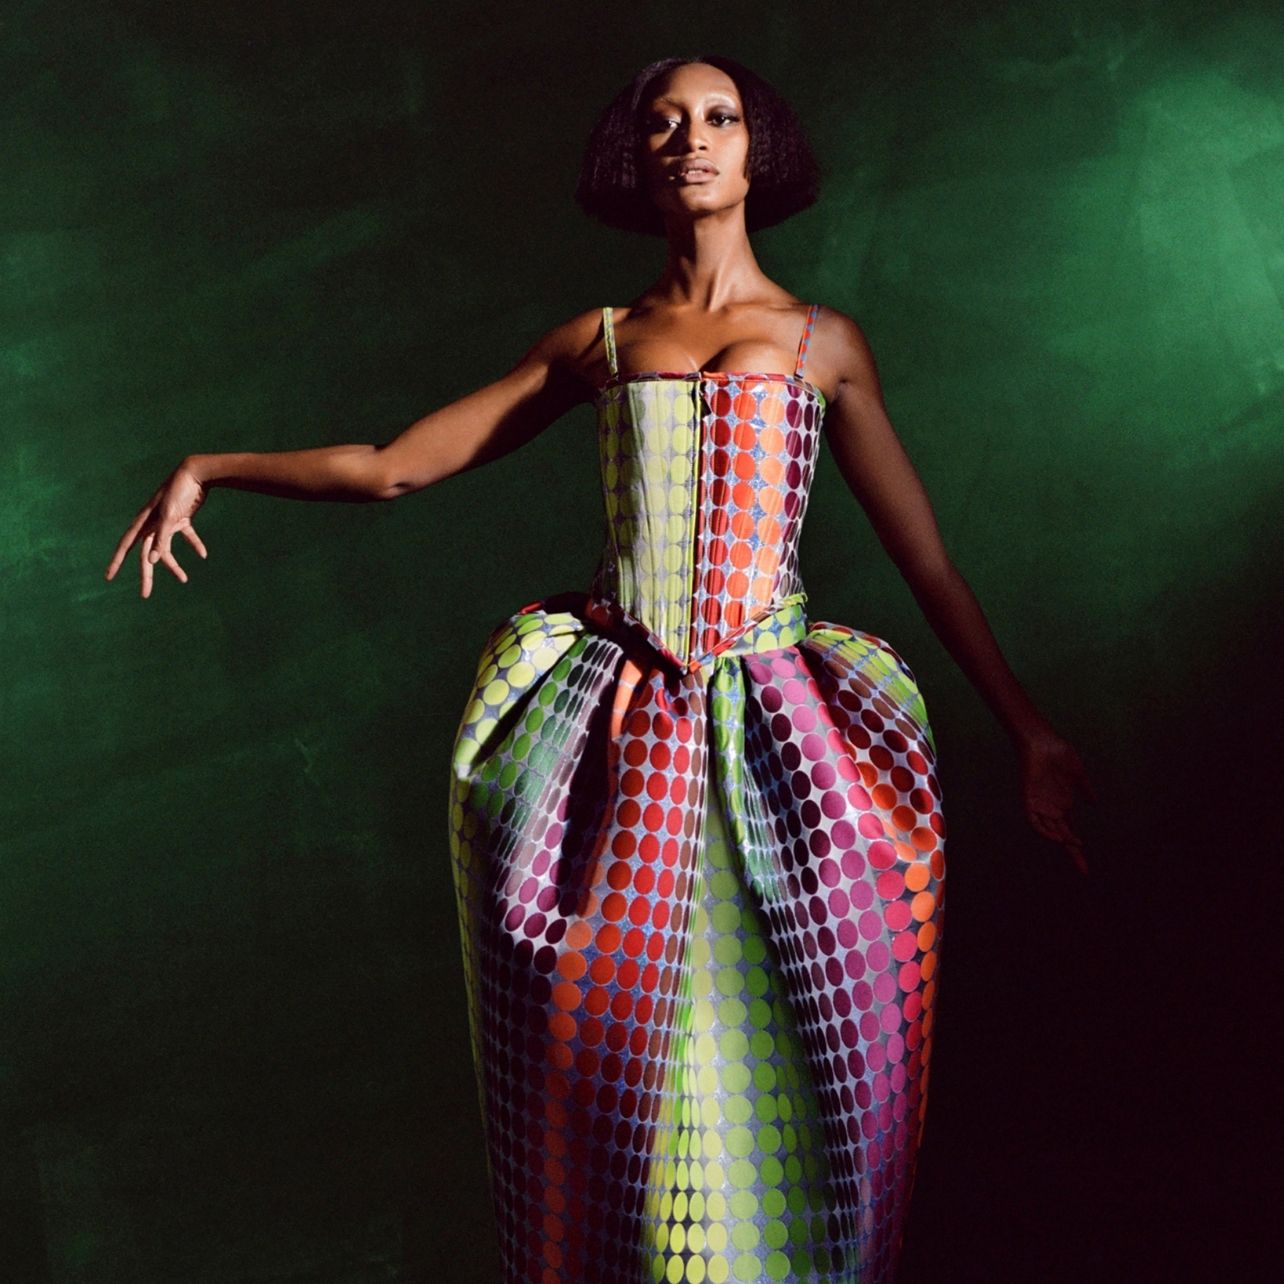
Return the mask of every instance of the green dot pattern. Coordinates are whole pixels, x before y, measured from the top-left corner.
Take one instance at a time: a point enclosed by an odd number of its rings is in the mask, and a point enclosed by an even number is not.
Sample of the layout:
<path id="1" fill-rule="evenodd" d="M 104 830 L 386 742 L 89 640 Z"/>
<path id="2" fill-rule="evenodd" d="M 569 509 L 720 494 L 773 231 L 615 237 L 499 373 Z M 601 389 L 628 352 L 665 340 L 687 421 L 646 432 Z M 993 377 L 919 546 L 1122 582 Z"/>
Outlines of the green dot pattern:
<path id="1" fill-rule="evenodd" d="M 671 1046 L 672 1091 L 661 1117 L 646 1222 L 652 1281 L 782 1280 L 826 1245 L 831 1208 L 823 1146 L 816 1144 L 824 1126 L 787 996 L 779 983 L 780 966 L 763 913 L 745 895 L 745 881 L 717 804 L 707 811 L 702 868 L 696 880 L 688 960 L 676 1044 Z"/>
<path id="2" fill-rule="evenodd" d="M 484 647 L 453 745 L 449 829 L 471 1041 L 504 1284 L 608 1284 L 788 1280 L 806 1284 L 893 1284 L 927 1108 L 945 890 L 944 827 L 932 734 L 914 675 L 887 642 L 842 624 L 807 619 L 796 548 L 825 410 L 824 395 L 801 375 L 815 308 L 809 309 L 795 372 L 618 372 L 607 310 L 603 315 L 613 377 L 596 398 L 608 540 L 590 589 L 538 599 L 496 626 Z"/>

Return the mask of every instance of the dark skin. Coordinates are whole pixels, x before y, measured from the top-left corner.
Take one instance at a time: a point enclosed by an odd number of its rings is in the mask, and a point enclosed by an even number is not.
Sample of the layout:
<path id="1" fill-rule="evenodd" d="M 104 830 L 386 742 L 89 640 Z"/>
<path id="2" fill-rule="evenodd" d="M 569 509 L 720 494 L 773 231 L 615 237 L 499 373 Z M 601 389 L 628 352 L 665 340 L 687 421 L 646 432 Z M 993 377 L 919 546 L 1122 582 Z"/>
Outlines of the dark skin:
<path id="1" fill-rule="evenodd" d="M 646 105 L 639 155 L 649 191 L 664 220 L 668 258 L 654 285 L 614 313 L 619 369 L 626 374 L 648 371 L 793 371 L 807 304 L 766 277 L 757 264 L 745 226 L 748 138 L 740 96 L 732 78 L 706 63 L 675 67 Z M 576 406 L 591 401 L 610 373 L 601 334 L 601 310 L 595 306 L 549 330 L 501 378 L 422 417 L 387 443 L 328 446 L 289 452 L 189 455 L 155 492 L 121 536 L 105 574 L 111 580 L 136 542 L 140 549 L 141 596 L 150 597 L 156 567 L 163 564 L 183 583 L 189 578 L 174 556 L 173 538 L 181 534 L 203 559 L 208 554 L 191 521 L 213 486 L 226 486 L 289 498 L 354 502 L 392 500 L 495 459 L 525 444 Z M 820 308 L 809 347 L 805 375 L 826 397 L 825 434 L 839 469 L 937 635 L 1011 738 L 1017 753 L 1026 818 L 1037 832 L 1064 848 L 1082 874 L 1088 872 L 1081 843 L 1068 818 L 1077 794 L 1093 795 L 1080 756 L 1040 713 L 1009 668 L 975 597 L 946 552 L 928 497 L 888 418 L 873 353 L 857 322 L 834 308 Z"/>

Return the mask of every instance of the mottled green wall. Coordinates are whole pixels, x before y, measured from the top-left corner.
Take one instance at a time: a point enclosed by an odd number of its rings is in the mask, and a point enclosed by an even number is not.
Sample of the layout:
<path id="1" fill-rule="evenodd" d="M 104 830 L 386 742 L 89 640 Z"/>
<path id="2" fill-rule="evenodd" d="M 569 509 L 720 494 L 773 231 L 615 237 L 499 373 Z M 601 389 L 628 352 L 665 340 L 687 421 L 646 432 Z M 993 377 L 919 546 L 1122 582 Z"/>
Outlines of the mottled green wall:
<path id="1" fill-rule="evenodd" d="M 112 585 L 101 572 L 129 518 L 184 453 L 384 440 L 421 414 L 499 376 L 555 320 L 638 292 L 658 272 L 662 247 L 586 223 L 568 195 L 591 119 L 640 64 L 672 52 L 722 51 L 761 70 L 798 105 L 828 174 L 822 203 L 754 243 L 774 279 L 859 319 L 879 356 L 889 407 L 933 494 L 948 544 L 1037 700 L 1083 747 L 1103 797 L 1085 820 L 1092 880 L 1022 829 L 1007 744 L 929 632 L 826 457 L 802 549 L 813 614 L 879 632 L 915 666 L 936 725 L 952 827 L 951 899 L 933 1099 L 905 1276 L 914 1281 L 1180 1278 L 1208 1245 L 1244 1243 L 1210 1229 L 1240 1203 L 1223 1143 L 1254 1127 L 1252 1107 L 1217 1117 L 1228 1092 L 1248 1083 L 1255 918 L 1279 893 L 1269 849 L 1280 689 L 1267 606 L 1277 603 L 1284 374 L 1284 24 L 1275 5 L 1163 4 L 648 6 L 10 2 L 0 24 L 0 385 L 4 419 L 0 481 L 4 742 L 0 869 L 0 1279 L 50 1284 L 494 1279 L 446 846 L 446 753 L 482 641 L 495 622 L 542 593 L 586 585 L 601 532 L 589 409 L 580 408 L 519 454 L 391 505 L 306 504 L 218 490 L 196 523 L 211 553 L 140 601 L 134 560 Z M 1236 1068 L 1194 1075 L 1193 1053 Z"/>

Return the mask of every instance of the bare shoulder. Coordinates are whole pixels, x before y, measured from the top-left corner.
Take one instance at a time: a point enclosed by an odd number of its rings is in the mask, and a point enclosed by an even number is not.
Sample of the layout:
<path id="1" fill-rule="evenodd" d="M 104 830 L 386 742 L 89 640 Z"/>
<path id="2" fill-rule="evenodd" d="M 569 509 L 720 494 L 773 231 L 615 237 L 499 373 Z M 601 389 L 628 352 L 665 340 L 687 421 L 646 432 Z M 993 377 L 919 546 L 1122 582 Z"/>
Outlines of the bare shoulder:
<path id="1" fill-rule="evenodd" d="M 576 313 L 555 324 L 538 338 L 522 360 L 535 360 L 548 366 L 553 377 L 569 386 L 577 385 L 586 401 L 594 394 L 594 357 L 602 352 L 602 308 L 594 307 Z"/>
<path id="2" fill-rule="evenodd" d="M 881 399 L 882 392 L 874 355 L 863 329 L 851 316 L 829 305 L 820 305 L 808 353 L 808 367 L 817 381 L 834 390 L 830 399 L 831 403 L 841 400 L 844 395 L 872 396 Z"/>
<path id="3" fill-rule="evenodd" d="M 602 322 L 602 308 L 594 307 L 579 312 L 559 322 L 546 331 L 537 342 L 536 346 L 549 356 L 565 360 L 590 347 L 600 337 Z"/>

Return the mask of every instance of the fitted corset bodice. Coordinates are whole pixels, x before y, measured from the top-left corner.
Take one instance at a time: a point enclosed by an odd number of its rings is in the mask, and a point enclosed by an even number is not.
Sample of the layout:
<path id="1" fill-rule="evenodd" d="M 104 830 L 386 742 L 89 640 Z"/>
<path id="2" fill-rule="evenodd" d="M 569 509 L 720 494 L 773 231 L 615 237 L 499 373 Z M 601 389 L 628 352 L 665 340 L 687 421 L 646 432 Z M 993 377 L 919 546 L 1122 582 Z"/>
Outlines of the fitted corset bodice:
<path id="1" fill-rule="evenodd" d="M 685 668 L 694 668 L 730 645 L 754 623 L 803 597 L 797 553 L 826 405 L 824 395 L 801 375 L 817 307 L 808 311 L 794 374 L 728 371 L 617 373 L 609 308 L 604 310 L 604 328 L 612 376 L 598 391 L 596 403 L 607 540 L 590 591 L 590 600 L 643 632 L 656 650 Z"/>

